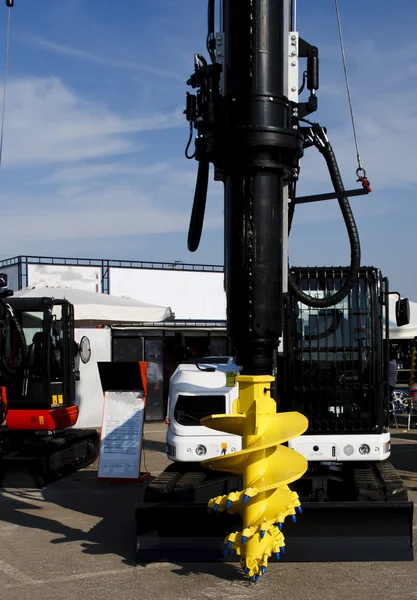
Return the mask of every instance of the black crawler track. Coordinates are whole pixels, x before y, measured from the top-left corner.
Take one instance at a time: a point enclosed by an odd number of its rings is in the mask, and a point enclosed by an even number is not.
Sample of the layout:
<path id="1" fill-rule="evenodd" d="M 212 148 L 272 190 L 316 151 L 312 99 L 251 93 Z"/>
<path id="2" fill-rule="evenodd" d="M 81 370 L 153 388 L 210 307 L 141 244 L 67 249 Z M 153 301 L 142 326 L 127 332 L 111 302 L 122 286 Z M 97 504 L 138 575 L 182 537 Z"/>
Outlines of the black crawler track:
<path id="1" fill-rule="evenodd" d="M 41 437 L 19 432 L 1 432 L 0 437 L 1 444 L 0 463 L 0 483 L 3 482 L 5 474 L 13 469 L 26 470 L 28 474 L 33 477 L 34 485 L 42 487 L 49 482 L 91 465 L 98 457 L 100 445 L 100 437 L 96 430 L 91 429 L 87 430 L 65 430 L 53 435 Z"/>
<path id="2" fill-rule="evenodd" d="M 353 469 L 354 501 L 302 502 L 303 513 L 297 520 L 297 524 L 285 523 L 284 528 L 287 550 L 282 559 L 291 562 L 356 561 L 400 561 L 413 560 L 412 526 L 413 522 L 413 503 L 408 501 L 407 491 L 401 479 L 388 460 L 381 463 L 364 463 Z M 194 466 L 192 472 L 180 471 L 174 464 L 150 483 L 143 502 L 136 506 L 137 545 L 136 560 L 141 563 L 164 561 L 195 562 L 215 562 L 225 560 L 223 553 L 223 542 L 226 534 L 241 528 L 238 515 L 222 514 L 218 516 L 207 513 L 207 501 L 212 497 L 238 488 L 239 482 L 228 474 L 212 476 Z"/>

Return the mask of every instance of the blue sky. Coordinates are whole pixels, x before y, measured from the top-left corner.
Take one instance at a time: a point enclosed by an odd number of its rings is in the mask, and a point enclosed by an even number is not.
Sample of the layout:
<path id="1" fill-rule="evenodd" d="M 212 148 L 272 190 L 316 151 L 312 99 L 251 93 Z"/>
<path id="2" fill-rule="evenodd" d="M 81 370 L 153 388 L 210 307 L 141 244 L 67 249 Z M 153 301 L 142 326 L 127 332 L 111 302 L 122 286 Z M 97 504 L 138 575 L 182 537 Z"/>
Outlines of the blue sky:
<path id="1" fill-rule="evenodd" d="M 183 156 L 189 130 L 182 114 L 186 89 L 185 82 L 193 70 L 193 52 L 205 50 L 206 0 L 41 0 L 16 0 L 12 10 L 10 62 L 3 161 L 0 173 L 2 224 L 1 258 L 20 254 L 174 261 L 219 264 L 223 262 L 222 185 L 211 180 L 206 224 L 200 249 L 194 254 L 187 252 L 186 241 L 197 164 Z M 417 77 L 416 4 L 410 0 L 395 3 L 376 0 L 339 0 L 362 160 L 374 190 L 369 197 L 351 200 L 362 242 L 363 264 L 379 266 L 390 279 L 392 288 L 417 301 L 415 234 L 417 220 L 416 183 Z M 355 187 L 355 154 L 345 89 L 333 0 L 298 0 L 298 30 L 305 39 L 319 46 L 321 59 L 321 85 L 317 120 L 327 127 L 347 188 Z M 300 265 L 345 265 L 349 259 L 349 247 L 336 202 L 325 202 L 297 208 L 290 244 L 290 263 Z M 322 159 L 311 149 L 301 163 L 300 195 L 331 190 Z M 0 5 L 0 60 L 4 53 L 7 9 Z"/>

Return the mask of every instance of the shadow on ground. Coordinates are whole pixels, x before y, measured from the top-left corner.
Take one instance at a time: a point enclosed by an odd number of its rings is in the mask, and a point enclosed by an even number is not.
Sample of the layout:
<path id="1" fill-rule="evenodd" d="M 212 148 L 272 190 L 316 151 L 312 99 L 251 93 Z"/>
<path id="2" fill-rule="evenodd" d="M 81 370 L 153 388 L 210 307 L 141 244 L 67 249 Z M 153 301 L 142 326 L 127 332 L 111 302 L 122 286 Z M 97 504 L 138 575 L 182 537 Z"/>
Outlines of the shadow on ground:
<path id="1" fill-rule="evenodd" d="M 203 574 L 211 575 L 223 580 L 233 581 L 234 582 L 241 581 L 251 585 L 247 578 L 244 574 L 242 569 L 238 565 L 230 563 L 185 563 L 183 564 L 179 564 L 173 565 L 173 568 L 171 572 L 179 576 L 188 577 Z"/>
<path id="2" fill-rule="evenodd" d="M 165 453 L 166 449 L 166 442 L 164 441 L 158 441 L 154 440 L 144 439 L 143 446 L 144 450 L 149 450 L 159 452 L 161 453 Z"/>
<path id="3" fill-rule="evenodd" d="M 9 489 L 0 494 L 0 519 L 10 524 L 46 531 L 52 534 L 51 544 L 58 546 L 65 544 L 78 542 L 81 553 L 93 555 L 119 555 L 123 564 L 133 567 L 150 566 L 151 563 L 137 564 L 135 557 L 136 542 L 135 503 L 141 499 L 146 484 L 98 482 L 96 471 L 83 471 L 73 476 L 47 486 L 43 490 L 31 489 Z M 246 581 L 238 563 L 178 563 L 174 562 L 171 569 L 174 574 L 184 577 L 201 574 L 208 574 L 223 580 L 238 581 Z M 63 508 L 79 514 L 73 518 L 74 527 L 60 522 L 59 517 Z M 44 516 L 43 503 L 50 503 L 55 519 Z M 86 532 L 85 524 L 89 516 L 96 517 L 100 520 Z M 79 529 L 75 526 L 81 519 L 83 523 L 83 529 Z M 66 517 L 62 519 L 67 523 L 72 521 Z"/>
<path id="4" fill-rule="evenodd" d="M 32 528 L 47 531 L 55 535 L 50 543 L 58 545 L 73 542 L 79 542 L 83 552 L 90 554 L 118 554 L 122 559 L 124 564 L 135 565 L 135 528 L 134 509 L 136 501 L 141 499 L 146 484 L 98 482 L 96 471 L 82 471 L 61 481 L 47 485 L 43 490 L 29 489 L 9 489 L 0 494 L 0 518 L 5 522 L 27 528 Z M 74 526 L 68 526 L 56 519 L 43 516 L 42 501 L 56 506 L 56 510 L 51 506 L 53 513 L 59 513 L 62 508 L 75 512 L 74 523 L 80 520 L 80 515 L 95 517 L 92 527 L 87 532 Z"/>
<path id="5" fill-rule="evenodd" d="M 392 445 L 391 461 L 395 468 L 399 473 L 409 491 L 413 492 L 417 491 L 417 443 L 401 443 L 401 440 L 417 441 L 417 434 L 402 434 L 397 436 L 393 436 L 394 439 L 397 438 Z"/>
<path id="6" fill-rule="evenodd" d="M 81 552 L 94 555 L 118 555 L 125 565 L 136 566 L 135 555 L 136 533 L 134 504 L 142 499 L 147 483 L 101 482 L 97 480 L 97 471 L 88 468 L 54 483 L 49 484 L 43 489 L 17 488 L 0 490 L 0 520 L 23 527 L 43 530 L 52 533 L 51 543 L 57 546 L 78 541 Z M 393 444 L 392 462 L 411 491 L 417 491 L 417 444 L 398 441 Z M 223 579 L 235 581 L 244 576 L 237 563 L 174 563 L 171 572 L 184 577 L 204 573 Z M 161 451 L 161 442 L 147 441 L 149 449 Z M 61 523 L 62 509 L 69 511 Z M 77 528 L 77 522 L 82 522 L 82 529 Z M 410 434 L 413 438 L 417 438 L 417 434 Z M 73 519 L 67 518 L 74 512 Z"/>

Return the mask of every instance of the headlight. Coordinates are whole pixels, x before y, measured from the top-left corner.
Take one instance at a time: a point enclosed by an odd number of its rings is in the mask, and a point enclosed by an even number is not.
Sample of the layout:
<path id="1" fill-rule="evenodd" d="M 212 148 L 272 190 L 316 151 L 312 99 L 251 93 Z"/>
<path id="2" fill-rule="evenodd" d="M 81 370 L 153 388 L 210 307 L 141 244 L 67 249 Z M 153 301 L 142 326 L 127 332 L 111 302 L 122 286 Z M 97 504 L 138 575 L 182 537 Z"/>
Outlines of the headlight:
<path id="1" fill-rule="evenodd" d="M 202 456 L 206 454 L 207 450 L 205 446 L 203 445 L 198 445 L 195 450 L 195 451 L 198 456 Z"/>
<path id="2" fill-rule="evenodd" d="M 362 444 L 359 448 L 359 452 L 361 455 L 365 455 L 370 453 L 370 449 L 369 445 L 366 444 Z"/>
<path id="3" fill-rule="evenodd" d="M 351 456 L 354 452 L 354 448 L 352 445 L 348 444 L 343 448 L 343 451 L 346 456 Z"/>

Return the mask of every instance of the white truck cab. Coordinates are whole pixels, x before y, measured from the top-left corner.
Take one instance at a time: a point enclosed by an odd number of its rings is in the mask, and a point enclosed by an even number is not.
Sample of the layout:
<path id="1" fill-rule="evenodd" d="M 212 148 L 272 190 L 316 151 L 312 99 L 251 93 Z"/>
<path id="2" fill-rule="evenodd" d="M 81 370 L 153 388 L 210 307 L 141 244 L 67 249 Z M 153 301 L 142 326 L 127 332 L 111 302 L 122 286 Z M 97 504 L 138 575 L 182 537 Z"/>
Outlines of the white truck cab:
<path id="1" fill-rule="evenodd" d="M 238 395 L 238 386 L 236 378 L 242 368 L 235 364 L 231 356 L 202 358 L 198 360 L 198 365 L 191 361 L 180 364 L 172 376 L 170 381 L 167 422 L 168 426 L 167 437 L 167 457 L 173 461 L 180 462 L 200 462 L 205 459 L 232 453 L 242 449 L 241 437 L 221 432 L 202 426 L 199 421 L 204 417 L 216 414 L 232 414 L 232 406 Z"/>

